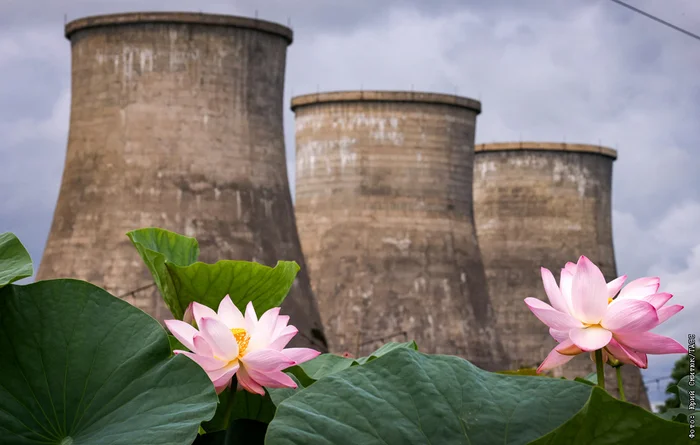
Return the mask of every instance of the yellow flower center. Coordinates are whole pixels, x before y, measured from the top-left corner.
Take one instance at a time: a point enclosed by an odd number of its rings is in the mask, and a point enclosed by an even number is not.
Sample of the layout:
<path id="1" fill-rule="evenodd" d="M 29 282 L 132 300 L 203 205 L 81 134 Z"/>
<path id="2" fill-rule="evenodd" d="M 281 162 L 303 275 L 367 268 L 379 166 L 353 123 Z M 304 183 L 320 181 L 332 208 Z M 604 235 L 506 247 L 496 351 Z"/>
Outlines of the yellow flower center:
<path id="1" fill-rule="evenodd" d="M 613 302 L 613 298 L 608 298 L 608 304 L 612 303 Z"/>
<path id="2" fill-rule="evenodd" d="M 232 328 L 231 332 L 235 339 L 238 345 L 239 351 L 238 357 L 241 357 L 245 352 L 249 344 L 250 338 L 247 334 L 246 330 L 241 328 Z"/>

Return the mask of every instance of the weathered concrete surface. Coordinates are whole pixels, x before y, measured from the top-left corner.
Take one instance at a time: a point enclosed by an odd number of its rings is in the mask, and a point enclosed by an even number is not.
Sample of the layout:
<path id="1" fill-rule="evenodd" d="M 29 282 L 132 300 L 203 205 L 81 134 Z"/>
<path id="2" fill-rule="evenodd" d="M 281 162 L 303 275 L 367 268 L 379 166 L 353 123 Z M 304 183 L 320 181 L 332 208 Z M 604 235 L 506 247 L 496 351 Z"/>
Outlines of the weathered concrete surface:
<path id="1" fill-rule="evenodd" d="M 364 355 L 385 341 L 415 339 L 422 351 L 459 355 L 486 369 L 501 369 L 504 364 L 503 352 L 493 326 L 493 317 L 473 221 L 471 186 L 475 122 L 481 103 L 470 99 L 428 93 L 356 91 L 306 95 L 292 99 L 292 107 L 296 113 L 296 213 L 302 245 L 332 351 Z"/>
<path id="2" fill-rule="evenodd" d="M 477 145 L 474 169 L 474 203 L 477 232 L 499 330 L 511 361 L 510 368 L 537 366 L 557 343 L 549 335 L 547 327 L 536 318 L 522 301 L 529 296 L 548 301 L 541 281 L 540 266 L 550 269 L 558 280 L 560 271 L 567 261 L 576 262 L 580 255 L 585 255 L 601 268 L 608 281 L 617 277 L 611 227 L 611 194 L 612 164 L 617 155 L 613 149 L 589 145 L 524 142 Z M 626 397 L 648 408 L 649 404 L 639 369 L 624 365 Z M 565 377 L 583 376 L 596 370 L 594 364 L 587 355 L 578 357 L 554 373 Z M 607 385 L 617 394 L 614 371 L 607 367 Z"/>
<path id="3" fill-rule="evenodd" d="M 289 29 L 276 24 L 237 17 L 178 13 L 138 13 L 85 18 L 68 24 L 65 31 L 72 44 L 72 101 L 68 149 L 60 194 L 38 278 L 74 277 L 91 281 L 120 296 L 152 282 L 152 278 L 124 233 L 135 228 L 157 226 L 198 238 L 202 261 L 213 262 L 222 259 L 252 260 L 273 266 L 277 260 L 296 260 L 302 269 L 282 310 L 301 331 L 294 342 L 325 350 L 325 339 L 300 248 L 287 177 L 282 122 L 282 106 L 286 51 L 293 35 Z M 170 314 L 152 288 L 127 296 L 127 300 L 161 320 Z"/>

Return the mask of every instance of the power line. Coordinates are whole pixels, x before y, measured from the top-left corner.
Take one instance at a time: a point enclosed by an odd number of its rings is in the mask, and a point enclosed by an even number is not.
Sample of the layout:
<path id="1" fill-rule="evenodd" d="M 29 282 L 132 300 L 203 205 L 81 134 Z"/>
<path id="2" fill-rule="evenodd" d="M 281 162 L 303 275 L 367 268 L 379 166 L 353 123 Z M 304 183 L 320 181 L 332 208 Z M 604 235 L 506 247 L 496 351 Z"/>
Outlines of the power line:
<path id="1" fill-rule="evenodd" d="M 669 377 L 662 377 L 644 380 L 644 383 L 658 383 L 662 381 L 669 380 L 673 380 L 673 377 Z"/>
<path id="2" fill-rule="evenodd" d="M 128 296 L 132 296 L 136 294 L 136 293 L 156 286 L 156 283 L 151 283 L 151 284 L 140 287 L 133 290 L 125 293 L 116 297 L 122 299 Z"/>
<path id="3" fill-rule="evenodd" d="M 643 11 L 619 0 L 609 0 L 642 15 L 664 25 L 682 33 L 698 40 L 700 40 L 700 36 L 677 26 L 660 18 Z"/>

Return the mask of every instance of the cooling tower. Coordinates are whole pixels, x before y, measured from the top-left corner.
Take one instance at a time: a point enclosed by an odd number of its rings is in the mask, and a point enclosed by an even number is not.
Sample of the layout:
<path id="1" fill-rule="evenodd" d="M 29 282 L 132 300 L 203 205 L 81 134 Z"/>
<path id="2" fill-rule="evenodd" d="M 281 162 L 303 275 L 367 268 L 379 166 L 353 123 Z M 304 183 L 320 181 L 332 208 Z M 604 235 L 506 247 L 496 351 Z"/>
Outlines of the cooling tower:
<path id="1" fill-rule="evenodd" d="M 156 226 L 198 238 L 202 261 L 212 262 L 222 259 L 250 260 L 273 266 L 277 260 L 297 260 L 302 270 L 282 308 L 300 330 L 295 342 L 325 350 L 325 338 L 299 243 L 287 175 L 283 134 L 283 93 L 286 51 L 292 40 L 292 30 L 277 24 L 240 17 L 189 13 L 134 13 L 83 18 L 66 24 L 65 34 L 72 44 L 72 98 L 68 148 L 59 198 L 38 278 L 71 277 L 92 281 L 162 320 L 170 315 L 154 288 L 142 288 L 154 282 L 125 233 L 136 228 Z"/>
<path id="2" fill-rule="evenodd" d="M 526 297 L 536 297 L 548 302 L 542 283 L 540 267 L 551 269 L 558 281 L 560 270 L 567 261 L 575 262 L 584 254 L 600 268 L 608 281 L 617 277 L 611 226 L 611 187 L 613 162 L 617 156 L 616 150 L 593 145 L 528 142 L 477 144 L 474 168 L 474 203 L 476 226 L 498 328 L 511 359 L 511 368 L 538 366 L 556 344 L 548 332 L 548 328 L 533 315 L 523 302 Z M 629 400 L 647 407 L 649 403 L 639 370 L 630 366 L 623 366 L 626 394 Z M 555 370 L 555 374 L 569 377 L 582 376 L 595 371 L 595 365 L 586 354 Z M 614 372 L 609 366 L 606 371 L 610 389 L 617 393 Z"/>
<path id="3" fill-rule="evenodd" d="M 473 148 L 476 118 L 480 111 L 480 102 L 468 98 L 426 93 L 370 91 L 349 91 L 306 95 L 293 98 L 292 107 L 296 114 L 296 211 L 300 237 L 331 350 L 363 355 L 385 341 L 415 339 L 421 351 L 459 355 L 486 369 L 502 369 L 503 351 L 494 329 L 483 267 L 474 229 L 472 203 Z"/>

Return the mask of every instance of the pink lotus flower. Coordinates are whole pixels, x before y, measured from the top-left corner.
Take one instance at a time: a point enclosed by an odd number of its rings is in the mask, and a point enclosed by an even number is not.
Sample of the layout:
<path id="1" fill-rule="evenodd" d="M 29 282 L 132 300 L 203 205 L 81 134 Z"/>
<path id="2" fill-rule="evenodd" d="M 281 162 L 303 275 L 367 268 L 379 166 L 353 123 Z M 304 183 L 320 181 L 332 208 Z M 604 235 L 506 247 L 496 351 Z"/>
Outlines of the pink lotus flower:
<path id="1" fill-rule="evenodd" d="M 184 313 L 182 321 L 196 327 L 196 324 L 194 318 L 193 312 L 194 302 L 193 302 L 188 305 L 188 306 Z"/>
<path id="2" fill-rule="evenodd" d="M 288 324 L 289 316 L 279 314 L 280 308 L 272 308 L 257 319 L 252 303 L 248 303 L 244 316 L 227 295 L 221 302 L 218 308 L 218 313 L 206 306 L 195 302 L 191 305 L 193 317 L 199 330 L 187 322 L 176 320 L 164 320 L 170 332 L 191 351 L 174 350 L 173 353 L 185 355 L 197 363 L 205 370 L 212 381 L 218 394 L 229 386 L 235 373 L 240 387 L 250 392 L 265 395 L 264 387 L 277 388 L 285 387 L 296 388 L 296 384 L 283 370 L 289 367 L 312 359 L 318 356 L 321 352 L 306 348 L 284 348 L 299 330 L 293 326 Z"/>
<path id="3" fill-rule="evenodd" d="M 586 256 L 581 256 L 577 264 L 567 263 L 561 274 L 559 287 L 551 272 L 545 268 L 541 269 L 545 291 L 552 306 L 536 298 L 526 298 L 525 302 L 535 316 L 548 326 L 550 334 L 559 343 L 537 369 L 538 373 L 564 364 L 580 353 L 603 349 L 605 362 L 611 357 L 623 363 L 636 365 L 641 368 L 648 368 L 647 354 L 663 354 L 688 352 L 683 346 L 671 338 L 648 332 L 681 310 L 683 305 L 664 306 L 673 295 L 666 293 L 657 293 L 659 286 L 659 278 L 644 277 L 633 281 L 622 288 L 627 276 L 622 276 L 607 284 L 601 271 Z"/>

